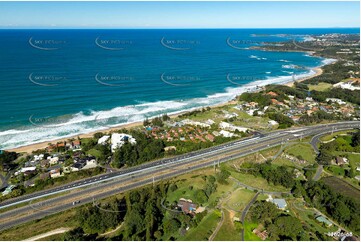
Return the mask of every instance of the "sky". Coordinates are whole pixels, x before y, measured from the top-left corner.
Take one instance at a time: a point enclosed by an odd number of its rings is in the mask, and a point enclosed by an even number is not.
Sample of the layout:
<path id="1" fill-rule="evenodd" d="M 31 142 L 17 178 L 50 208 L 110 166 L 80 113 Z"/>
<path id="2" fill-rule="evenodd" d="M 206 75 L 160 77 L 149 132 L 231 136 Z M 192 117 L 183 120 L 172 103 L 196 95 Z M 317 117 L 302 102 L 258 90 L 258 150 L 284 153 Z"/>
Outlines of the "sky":
<path id="1" fill-rule="evenodd" d="M 121 28 L 307 28 L 342 27 L 360 27 L 360 6 L 358 1 L 352 2 L 0 2 L 0 28 Z"/>

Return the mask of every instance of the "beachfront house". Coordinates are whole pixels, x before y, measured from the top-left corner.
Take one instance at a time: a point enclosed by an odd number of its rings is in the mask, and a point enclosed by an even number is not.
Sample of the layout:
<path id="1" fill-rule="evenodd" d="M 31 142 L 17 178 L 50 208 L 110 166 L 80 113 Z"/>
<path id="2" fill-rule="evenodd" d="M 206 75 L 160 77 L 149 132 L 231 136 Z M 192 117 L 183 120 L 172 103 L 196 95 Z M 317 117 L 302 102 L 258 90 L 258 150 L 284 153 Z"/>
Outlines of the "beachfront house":
<path id="1" fill-rule="evenodd" d="M 122 133 L 113 133 L 111 137 L 111 151 L 114 153 L 116 149 L 121 147 L 121 146 L 125 144 L 125 142 L 129 142 L 130 144 L 135 145 L 137 140 L 130 135 Z"/>

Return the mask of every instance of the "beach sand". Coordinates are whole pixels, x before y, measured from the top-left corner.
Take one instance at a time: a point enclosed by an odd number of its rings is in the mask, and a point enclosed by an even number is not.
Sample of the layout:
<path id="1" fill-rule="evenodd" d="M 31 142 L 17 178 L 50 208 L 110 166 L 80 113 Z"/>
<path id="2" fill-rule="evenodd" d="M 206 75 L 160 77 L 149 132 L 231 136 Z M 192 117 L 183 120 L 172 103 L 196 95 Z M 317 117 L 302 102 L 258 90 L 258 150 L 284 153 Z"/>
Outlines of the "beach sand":
<path id="1" fill-rule="evenodd" d="M 319 67 L 311 69 L 316 73 L 310 76 L 299 79 L 295 81 L 291 81 L 287 83 L 283 84 L 290 87 L 293 87 L 294 83 L 297 82 L 301 82 L 312 78 L 320 75 L 324 72 L 323 71 L 321 67 Z"/>
<path id="2" fill-rule="evenodd" d="M 65 138 L 56 139 L 37 143 L 19 147 L 10 149 L 6 149 L 6 151 L 16 152 L 21 153 L 23 152 L 30 153 L 33 151 L 46 148 L 49 144 L 50 143 L 55 144 L 59 142 L 67 141 L 70 139 L 77 139 L 78 137 L 83 138 L 89 138 L 93 137 L 94 134 L 100 132 L 104 133 L 108 133 L 114 131 L 125 128 L 126 129 L 128 129 L 142 126 L 143 125 L 143 121 L 139 122 L 137 122 L 126 124 L 124 124 L 110 128 L 96 131 L 88 133 L 76 135 Z M 220 107 L 227 105 L 233 104 L 237 103 L 233 100 L 224 103 L 211 106 L 209 107 L 213 108 Z M 184 111 L 176 114 L 170 115 L 172 119 L 177 117 L 182 114 L 189 112 L 190 111 Z"/>

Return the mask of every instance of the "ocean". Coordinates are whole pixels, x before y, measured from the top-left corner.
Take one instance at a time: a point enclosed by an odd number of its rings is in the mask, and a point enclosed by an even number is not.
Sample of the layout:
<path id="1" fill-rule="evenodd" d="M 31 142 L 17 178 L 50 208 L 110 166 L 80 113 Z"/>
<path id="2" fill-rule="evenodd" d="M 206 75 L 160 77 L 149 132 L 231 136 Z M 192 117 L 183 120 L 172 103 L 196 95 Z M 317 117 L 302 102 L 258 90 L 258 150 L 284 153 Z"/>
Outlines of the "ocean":
<path id="1" fill-rule="evenodd" d="M 0 96 L 1 109 L 0 116 L 0 149 L 7 149 L 81 134 L 142 120 L 166 113 L 171 114 L 196 108 L 214 105 L 226 102 L 245 91 L 251 91 L 260 86 L 272 83 L 282 83 L 314 74 L 312 68 L 327 64 L 330 60 L 310 56 L 304 52 L 272 52 L 249 49 L 250 47 L 262 45 L 263 42 L 278 42 L 290 40 L 306 40 L 311 34 L 344 33 L 359 33 L 359 29 L 334 29 L 159 29 L 147 30 L 139 29 L 127 30 L 123 29 L 101 30 L 0 30 L 0 79 L 1 83 Z"/>

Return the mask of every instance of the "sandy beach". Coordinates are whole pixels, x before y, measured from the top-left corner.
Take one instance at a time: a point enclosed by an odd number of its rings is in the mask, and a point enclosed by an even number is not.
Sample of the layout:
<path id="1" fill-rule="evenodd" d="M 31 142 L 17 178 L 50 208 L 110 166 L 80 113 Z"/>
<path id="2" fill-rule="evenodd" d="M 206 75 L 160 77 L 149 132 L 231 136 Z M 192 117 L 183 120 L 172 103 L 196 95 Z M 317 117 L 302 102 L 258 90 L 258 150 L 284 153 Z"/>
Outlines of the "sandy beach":
<path id="1" fill-rule="evenodd" d="M 290 81 L 290 82 L 283 84 L 290 87 L 292 87 L 293 86 L 295 82 L 301 82 L 312 78 L 320 75 L 324 72 L 323 71 L 321 67 L 317 67 L 312 69 L 315 73 L 313 75 L 299 79 L 294 81 Z"/>
<path id="2" fill-rule="evenodd" d="M 30 153 L 33 151 L 46 148 L 49 144 L 50 143 L 55 144 L 59 142 L 67 141 L 70 139 L 77 139 L 78 137 L 83 138 L 88 138 L 93 137 L 94 134 L 100 132 L 107 133 L 118 130 L 123 128 L 128 129 L 144 125 L 142 121 L 139 122 L 137 122 L 126 124 L 121 124 L 121 125 L 106 129 L 96 131 L 88 133 L 76 135 L 65 138 L 56 139 L 37 143 L 19 147 L 10 149 L 6 149 L 6 151 L 11 151 L 21 153 L 23 152 Z M 235 104 L 235 101 L 232 100 L 225 103 L 209 106 L 212 108 L 221 107 L 226 105 Z M 183 114 L 189 111 L 184 111 L 176 114 L 170 115 L 169 115 L 172 119 L 177 117 L 182 114 Z"/>

